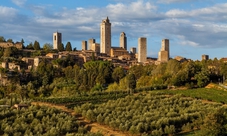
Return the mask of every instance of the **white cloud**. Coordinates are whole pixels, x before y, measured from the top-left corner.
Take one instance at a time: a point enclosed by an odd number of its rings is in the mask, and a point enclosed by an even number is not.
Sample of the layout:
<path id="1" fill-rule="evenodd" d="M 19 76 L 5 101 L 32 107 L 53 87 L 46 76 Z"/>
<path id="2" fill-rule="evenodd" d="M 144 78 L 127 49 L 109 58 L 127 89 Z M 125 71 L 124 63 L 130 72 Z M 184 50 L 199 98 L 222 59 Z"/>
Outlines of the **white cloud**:
<path id="1" fill-rule="evenodd" d="M 33 12 L 32 16 L 26 14 L 23 18 L 17 14 L 17 10 L 13 8 L 0 6 L 0 17 L 3 18 L 10 16 L 13 20 L 13 21 L 0 25 L 0 31 L 12 39 L 11 35 L 18 35 L 25 40 L 39 40 L 45 42 L 52 42 L 52 33 L 56 31 L 62 32 L 64 41 L 69 41 L 73 40 L 76 41 L 85 40 L 91 38 L 99 38 L 100 34 L 100 26 L 101 20 L 106 18 L 108 15 L 112 25 L 112 35 L 115 39 L 112 40 L 118 40 L 120 32 L 124 31 L 128 38 L 129 45 L 137 46 L 137 38 L 143 36 L 147 36 L 148 40 L 157 37 L 161 40 L 161 38 L 166 38 L 171 39 L 171 46 L 174 42 L 179 46 L 183 45 L 183 49 L 187 46 L 195 48 L 202 47 L 207 47 L 211 48 L 224 47 L 226 46 L 227 32 L 227 3 L 223 4 L 217 4 L 209 7 L 190 10 L 184 10 L 179 7 L 178 9 L 171 9 L 165 12 L 160 11 L 159 7 L 148 0 L 134 0 L 133 2 L 129 1 L 125 2 L 125 1 L 107 5 L 101 8 L 93 7 L 84 8 L 86 7 L 65 8 L 54 10 L 45 5 L 39 6 L 40 5 L 30 6 L 29 10 Z M 6 25 L 11 30 L 4 31 Z M 167 2 L 178 2 L 178 0 L 171 0 Z M 160 49 L 160 44 L 157 44 L 158 50 Z M 151 45 L 155 45 L 157 43 L 151 43 Z M 132 41 L 135 43 L 130 43 Z"/>
<path id="2" fill-rule="evenodd" d="M 177 9 L 172 9 L 174 10 L 170 10 L 166 12 L 166 15 L 169 17 L 187 17 L 188 15 L 188 13 L 186 11 Z"/>
<path id="3" fill-rule="evenodd" d="M 156 2 L 165 4 L 176 3 L 180 3 L 192 1 L 194 0 L 159 0 Z"/>
<path id="4" fill-rule="evenodd" d="M 13 3 L 18 6 L 21 7 L 25 4 L 27 0 L 12 0 Z"/>
<path id="5" fill-rule="evenodd" d="M 180 42 L 181 45 L 190 46 L 198 46 L 199 44 L 195 42 L 191 41 L 184 40 Z"/>
<path id="6" fill-rule="evenodd" d="M 8 7 L 0 6 L 0 18 L 2 18 L 0 22 L 4 20 L 4 18 L 6 18 L 10 20 L 12 19 L 10 18 L 12 18 L 16 15 L 17 11 L 17 10 L 11 7 Z"/>
<path id="7" fill-rule="evenodd" d="M 112 15 L 117 18 L 123 18 L 121 17 L 132 18 L 149 18 L 152 14 L 153 16 L 154 12 L 157 8 L 157 7 L 149 2 L 146 2 L 139 0 L 135 2 L 132 2 L 126 5 L 127 4 L 119 3 L 115 4 L 111 4 L 106 7 L 106 9 L 110 15 Z"/>
<path id="8" fill-rule="evenodd" d="M 225 4 L 217 4 L 213 6 L 204 8 L 197 9 L 191 10 L 185 11 L 187 10 L 179 9 L 172 9 L 166 12 L 165 14 L 167 17 L 176 18 L 186 18 L 190 19 L 192 18 L 198 20 L 207 21 L 211 21 L 211 20 L 216 22 L 223 21 L 227 22 L 227 14 L 226 16 L 227 10 L 227 3 L 223 3 Z"/>

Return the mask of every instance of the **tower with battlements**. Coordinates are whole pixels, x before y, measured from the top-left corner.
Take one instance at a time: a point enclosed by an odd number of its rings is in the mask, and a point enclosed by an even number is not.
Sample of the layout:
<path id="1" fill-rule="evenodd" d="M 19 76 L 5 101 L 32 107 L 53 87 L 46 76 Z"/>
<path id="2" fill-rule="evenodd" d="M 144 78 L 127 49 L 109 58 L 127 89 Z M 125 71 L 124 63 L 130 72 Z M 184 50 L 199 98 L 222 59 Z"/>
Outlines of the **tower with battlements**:
<path id="1" fill-rule="evenodd" d="M 106 19 L 102 20 L 102 23 L 100 25 L 100 52 L 103 53 L 107 53 L 105 54 L 110 55 L 111 43 L 111 24 L 108 18 L 108 16 Z"/>

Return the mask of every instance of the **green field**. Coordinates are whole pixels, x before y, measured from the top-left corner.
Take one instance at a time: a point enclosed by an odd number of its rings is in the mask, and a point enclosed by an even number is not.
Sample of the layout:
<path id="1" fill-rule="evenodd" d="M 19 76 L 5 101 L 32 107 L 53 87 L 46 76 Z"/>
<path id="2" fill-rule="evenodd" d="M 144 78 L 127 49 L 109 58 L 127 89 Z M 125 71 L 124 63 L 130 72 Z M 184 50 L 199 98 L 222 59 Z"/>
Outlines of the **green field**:
<path id="1" fill-rule="evenodd" d="M 190 97 L 198 99 L 207 100 L 215 102 L 220 102 L 224 104 L 226 104 L 227 102 L 227 91 L 221 90 L 211 88 L 207 89 L 209 88 L 199 88 L 197 89 L 178 90 L 165 90 L 151 91 L 154 93 L 172 94 L 180 94 L 187 97 Z"/>

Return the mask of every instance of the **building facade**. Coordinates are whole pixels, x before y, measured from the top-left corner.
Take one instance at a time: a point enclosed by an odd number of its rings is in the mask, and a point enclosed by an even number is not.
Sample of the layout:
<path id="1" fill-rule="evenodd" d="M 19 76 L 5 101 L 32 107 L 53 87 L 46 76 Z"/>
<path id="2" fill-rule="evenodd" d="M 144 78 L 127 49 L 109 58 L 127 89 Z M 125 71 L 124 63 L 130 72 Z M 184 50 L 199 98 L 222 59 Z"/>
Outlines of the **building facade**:
<path id="1" fill-rule="evenodd" d="M 108 16 L 106 19 L 102 20 L 102 23 L 100 25 L 100 52 L 103 53 L 107 53 L 105 54 L 110 55 L 111 45 L 111 24 L 108 18 Z"/>
<path id="2" fill-rule="evenodd" d="M 62 43 L 62 34 L 58 32 L 54 32 L 56 33 L 53 33 L 53 49 L 58 49 L 58 48 Z"/>
<path id="3" fill-rule="evenodd" d="M 128 51 L 121 47 L 111 47 L 110 56 L 111 57 L 117 57 L 125 55 L 128 55 L 129 54 Z"/>
<path id="4" fill-rule="evenodd" d="M 136 48 L 135 47 L 131 47 L 130 52 L 134 54 L 136 54 Z"/>
<path id="5" fill-rule="evenodd" d="M 87 50 L 87 41 L 82 41 L 81 45 L 82 43 L 82 50 Z"/>
<path id="6" fill-rule="evenodd" d="M 121 47 L 126 50 L 127 50 L 127 38 L 125 33 L 123 31 L 120 35 L 120 47 Z"/>
<path id="7" fill-rule="evenodd" d="M 93 51 L 97 53 L 100 53 L 100 44 L 98 43 L 93 43 L 91 49 Z"/>
<path id="8" fill-rule="evenodd" d="M 93 39 L 89 39 L 88 42 L 88 50 L 91 50 L 92 48 L 93 43 L 97 42 L 94 40 L 96 39 L 91 38 Z"/>
<path id="9" fill-rule="evenodd" d="M 138 62 L 142 62 L 143 63 L 147 61 L 147 38 L 143 37 L 140 37 L 138 40 Z"/>
<path id="10" fill-rule="evenodd" d="M 202 56 L 202 60 L 209 60 L 209 55 L 207 55 L 203 54 Z"/>

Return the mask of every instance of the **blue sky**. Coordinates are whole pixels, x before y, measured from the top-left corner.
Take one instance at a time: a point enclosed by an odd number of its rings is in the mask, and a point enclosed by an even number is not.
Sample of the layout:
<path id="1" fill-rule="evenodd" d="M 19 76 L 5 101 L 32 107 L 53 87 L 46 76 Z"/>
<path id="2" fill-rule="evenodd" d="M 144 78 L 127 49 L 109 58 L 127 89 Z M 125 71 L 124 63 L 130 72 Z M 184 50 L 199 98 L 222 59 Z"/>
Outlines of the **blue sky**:
<path id="1" fill-rule="evenodd" d="M 15 41 L 19 41 L 23 38 L 26 45 L 37 40 L 42 45 L 46 43 L 52 43 L 52 34 L 57 31 L 61 32 L 63 36 L 63 43 L 66 44 L 69 40 L 75 48 L 81 49 L 81 41 L 95 38 L 98 43 L 100 42 L 100 22 L 108 16 L 112 25 L 112 46 L 119 46 L 119 37 L 121 32 L 125 32 L 128 39 L 128 50 L 132 47 L 137 47 L 139 37 L 147 37 L 147 54 L 151 57 L 157 57 L 161 46 L 161 40 L 166 38 L 170 40 L 170 57 L 180 56 L 196 60 L 201 60 L 201 54 L 207 54 L 212 59 L 216 57 L 219 59 L 223 57 L 227 57 L 227 4 L 226 0 L 64 0 L 2 0 L 0 4 L 0 36 L 4 36 L 6 40 L 11 38 Z"/>

